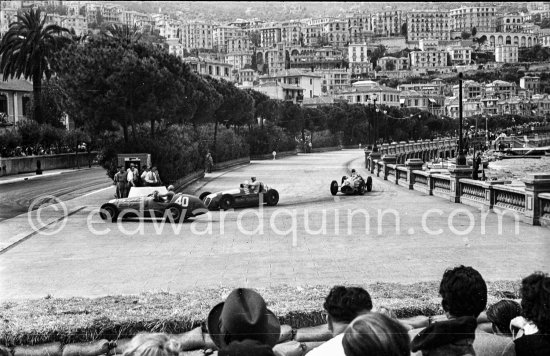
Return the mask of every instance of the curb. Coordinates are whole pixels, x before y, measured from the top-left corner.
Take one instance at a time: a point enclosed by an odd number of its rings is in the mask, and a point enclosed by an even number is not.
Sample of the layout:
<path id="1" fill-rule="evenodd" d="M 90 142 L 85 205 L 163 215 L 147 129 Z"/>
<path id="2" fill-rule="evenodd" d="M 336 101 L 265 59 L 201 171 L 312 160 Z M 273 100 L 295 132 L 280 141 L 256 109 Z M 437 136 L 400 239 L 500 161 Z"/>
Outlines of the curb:
<path id="1" fill-rule="evenodd" d="M 12 248 L 25 241 L 31 237 L 46 229 L 50 226 L 60 221 L 65 218 L 67 218 L 72 215 L 84 209 L 86 207 L 84 206 L 80 206 L 74 210 L 68 213 L 68 214 L 58 218 L 42 227 L 39 229 L 27 234 L 22 236 L 15 241 L 8 245 L 0 249 L 0 255 L 4 254 L 6 252 Z"/>

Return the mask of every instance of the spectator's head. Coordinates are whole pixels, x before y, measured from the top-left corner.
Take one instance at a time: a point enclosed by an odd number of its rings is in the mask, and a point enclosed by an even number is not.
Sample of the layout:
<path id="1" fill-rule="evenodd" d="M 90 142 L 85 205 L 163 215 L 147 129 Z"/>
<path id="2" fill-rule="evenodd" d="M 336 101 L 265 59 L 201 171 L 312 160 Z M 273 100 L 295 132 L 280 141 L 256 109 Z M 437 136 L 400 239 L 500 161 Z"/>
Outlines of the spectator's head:
<path id="1" fill-rule="evenodd" d="M 167 188 L 168 191 L 174 191 L 174 189 L 175 189 L 173 185 L 169 185 Z"/>
<path id="2" fill-rule="evenodd" d="M 162 333 L 141 333 L 133 337 L 128 347 L 124 353 L 124 356 L 178 356 L 180 349 L 180 345 L 174 340 L 167 335 Z"/>
<path id="3" fill-rule="evenodd" d="M 256 181 L 256 177 L 251 177 L 251 182 L 255 183 L 254 182 Z"/>
<path id="4" fill-rule="evenodd" d="M 133 163 L 131 163 L 130 166 L 130 168 L 135 168 L 135 164 Z"/>
<path id="5" fill-rule="evenodd" d="M 122 166 L 119 166 L 117 167 L 120 172 L 123 172 L 124 170 Z"/>
<path id="6" fill-rule="evenodd" d="M 157 171 L 157 167 L 155 166 L 153 166 L 152 169 L 153 172 L 156 172 Z"/>
<path id="7" fill-rule="evenodd" d="M 327 322 L 330 329 L 335 335 L 344 330 L 338 330 L 335 324 L 338 324 L 345 327 L 348 324 L 359 315 L 370 312 L 372 308 L 372 301 L 370 295 L 365 289 L 358 287 L 354 287 L 335 286 L 331 290 L 326 298 L 323 306 L 328 315 Z"/>
<path id="8" fill-rule="evenodd" d="M 350 325 L 346 328 L 342 342 L 345 355 L 350 356 L 374 355 L 381 356 L 410 356 L 410 339 L 407 331 L 403 325 L 399 322 L 388 317 L 382 314 L 373 312 L 361 315 L 352 321 Z"/>
<path id="9" fill-rule="evenodd" d="M 207 319 L 207 324 L 208 330 L 213 341 L 219 348 L 223 348 L 235 341 L 255 340 L 261 343 L 273 347 L 277 342 L 280 335 L 280 323 L 274 313 L 267 309 L 265 301 L 258 293 L 251 289 L 243 288 L 239 288 L 232 291 L 225 301 L 215 306 L 210 312 Z"/>
<path id="10" fill-rule="evenodd" d="M 516 317 L 521 315 L 522 310 L 520 304 L 515 301 L 506 299 L 498 302 L 492 305 L 488 308 L 486 313 L 488 319 L 492 324 L 493 331 L 498 334 L 502 334 L 506 335 L 511 336 L 510 327 L 510 321 Z"/>
<path id="11" fill-rule="evenodd" d="M 521 298 L 522 296 L 521 304 L 523 311 L 523 316 L 533 322 L 539 330 L 541 334 L 550 334 L 550 278 L 547 274 L 540 272 L 536 272 L 522 280 L 522 285 L 520 290 Z"/>
<path id="12" fill-rule="evenodd" d="M 445 271 L 440 284 L 439 292 L 442 298 L 442 306 L 449 317 L 457 317 L 468 316 L 477 317 L 485 309 L 487 302 L 487 287 L 485 282 L 480 273 L 472 267 L 460 266 Z"/>

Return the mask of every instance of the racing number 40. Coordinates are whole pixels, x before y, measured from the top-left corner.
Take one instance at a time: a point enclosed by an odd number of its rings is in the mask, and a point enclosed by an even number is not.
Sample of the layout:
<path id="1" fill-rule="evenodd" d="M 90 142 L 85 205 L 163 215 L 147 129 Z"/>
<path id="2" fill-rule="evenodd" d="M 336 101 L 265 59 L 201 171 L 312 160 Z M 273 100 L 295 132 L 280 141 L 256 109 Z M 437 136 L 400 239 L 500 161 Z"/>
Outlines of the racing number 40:
<path id="1" fill-rule="evenodd" d="M 183 207 L 187 207 L 188 205 L 189 198 L 184 196 L 179 196 L 175 201 L 175 203 Z"/>

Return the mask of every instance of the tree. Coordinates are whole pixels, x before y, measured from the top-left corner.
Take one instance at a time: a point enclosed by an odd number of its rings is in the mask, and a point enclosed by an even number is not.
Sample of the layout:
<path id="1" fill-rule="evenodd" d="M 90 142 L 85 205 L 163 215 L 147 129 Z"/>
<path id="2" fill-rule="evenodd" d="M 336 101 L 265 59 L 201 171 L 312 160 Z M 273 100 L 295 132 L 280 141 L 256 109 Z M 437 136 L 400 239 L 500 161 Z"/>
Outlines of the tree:
<path id="1" fill-rule="evenodd" d="M 65 33 L 70 33 L 67 29 L 54 24 L 46 25 L 46 14 L 42 15 L 40 10 L 31 9 L 30 11 L 17 16 L 17 21 L 11 24 L 0 45 L 0 67 L 5 81 L 8 77 L 18 78 L 22 76 L 26 79 L 31 78 L 33 83 L 34 110 L 34 117 L 37 122 L 42 123 L 41 107 L 40 103 L 42 83 L 44 76 L 48 81 L 52 75 L 51 60 L 55 52 L 61 49 L 64 44 L 70 41 L 70 37 L 61 36 Z"/>
<path id="2" fill-rule="evenodd" d="M 473 27 L 471 31 L 471 35 L 472 37 L 476 37 L 477 33 L 477 28 L 475 27 Z"/>
<path id="3" fill-rule="evenodd" d="M 407 24 L 406 22 L 402 24 L 401 29 L 401 35 L 405 37 L 407 37 L 408 32 L 407 29 Z"/>
<path id="4" fill-rule="evenodd" d="M 255 31 L 250 31 L 248 35 L 250 43 L 251 43 L 254 48 L 261 47 L 261 35 L 259 31 L 257 30 L 253 30 Z"/>
<path id="5" fill-rule="evenodd" d="M 393 61 L 388 61 L 386 64 L 386 68 L 384 68 L 388 71 L 392 71 L 395 70 L 395 62 Z"/>
<path id="6" fill-rule="evenodd" d="M 378 59 L 379 59 L 385 56 L 386 52 L 386 47 L 383 45 L 379 45 L 373 50 L 370 56 L 370 60 L 373 65 L 376 66 L 377 64 Z"/>
<path id="7" fill-rule="evenodd" d="M 467 40 L 468 39 L 472 36 L 471 35 L 469 32 L 463 31 L 461 34 L 461 39 Z"/>

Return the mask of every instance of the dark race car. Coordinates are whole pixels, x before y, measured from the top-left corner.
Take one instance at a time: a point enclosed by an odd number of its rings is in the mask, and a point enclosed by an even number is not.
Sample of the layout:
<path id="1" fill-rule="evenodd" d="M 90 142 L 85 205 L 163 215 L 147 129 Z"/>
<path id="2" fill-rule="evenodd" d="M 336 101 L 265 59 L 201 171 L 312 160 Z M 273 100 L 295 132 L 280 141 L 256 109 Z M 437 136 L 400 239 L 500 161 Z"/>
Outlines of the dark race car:
<path id="1" fill-rule="evenodd" d="M 117 221 L 118 217 L 127 218 L 143 217 L 148 218 L 161 218 L 165 217 L 169 221 L 177 222 L 183 218 L 184 220 L 206 213 L 208 210 L 201 200 L 196 196 L 179 193 L 176 193 L 169 202 L 161 198 L 157 198 L 157 194 L 152 194 L 145 196 L 117 199 L 113 199 L 101 206 L 100 211 L 100 217 L 105 220 Z"/>
<path id="2" fill-rule="evenodd" d="M 217 210 L 221 209 L 226 210 L 234 208 L 255 207 L 260 205 L 260 202 L 269 206 L 275 206 L 279 200 L 279 193 L 275 190 L 260 182 L 259 187 L 259 193 L 251 192 L 251 187 L 246 184 L 241 184 L 239 189 L 230 190 L 213 193 L 207 192 L 203 192 L 200 197 L 206 207 L 210 210 Z"/>
<path id="3" fill-rule="evenodd" d="M 339 186 L 337 181 L 335 180 L 332 181 L 330 187 L 330 191 L 332 195 L 336 195 L 339 191 L 343 194 L 348 195 L 363 195 L 366 191 L 370 192 L 372 189 L 372 178 L 369 176 L 366 181 L 359 174 L 355 178 L 346 176 L 342 176 L 341 185 Z"/>

